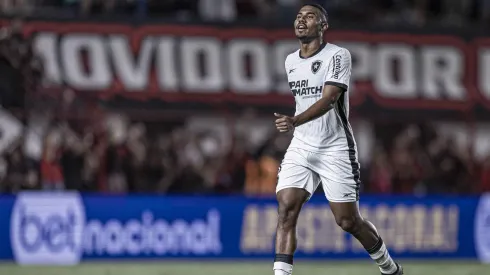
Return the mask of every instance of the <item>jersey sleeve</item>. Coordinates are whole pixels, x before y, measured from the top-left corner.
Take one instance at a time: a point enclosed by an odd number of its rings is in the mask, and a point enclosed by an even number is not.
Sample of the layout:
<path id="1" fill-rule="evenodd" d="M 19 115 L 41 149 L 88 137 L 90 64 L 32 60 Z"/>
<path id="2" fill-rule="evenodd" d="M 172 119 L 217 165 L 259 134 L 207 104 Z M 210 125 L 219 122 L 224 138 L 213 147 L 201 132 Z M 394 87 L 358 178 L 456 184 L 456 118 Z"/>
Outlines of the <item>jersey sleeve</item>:
<path id="1" fill-rule="evenodd" d="M 332 85 L 341 88 L 345 91 L 347 91 L 349 85 L 351 74 L 352 62 L 350 53 L 347 49 L 343 49 L 334 54 L 334 55 L 329 62 L 328 69 L 325 79 L 325 85 Z"/>

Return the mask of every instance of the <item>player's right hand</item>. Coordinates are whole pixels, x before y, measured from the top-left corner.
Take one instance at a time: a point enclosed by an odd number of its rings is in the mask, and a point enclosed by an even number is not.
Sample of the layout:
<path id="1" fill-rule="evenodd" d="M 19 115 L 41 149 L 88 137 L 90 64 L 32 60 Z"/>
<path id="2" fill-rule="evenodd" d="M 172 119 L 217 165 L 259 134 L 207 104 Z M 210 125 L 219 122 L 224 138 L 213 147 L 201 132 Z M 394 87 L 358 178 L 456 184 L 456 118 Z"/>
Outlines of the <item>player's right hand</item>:
<path id="1" fill-rule="evenodd" d="M 275 123 L 276 127 L 279 132 L 288 132 L 293 130 L 294 129 L 293 118 L 291 117 L 276 113 L 273 114 L 279 119 L 276 119 Z"/>

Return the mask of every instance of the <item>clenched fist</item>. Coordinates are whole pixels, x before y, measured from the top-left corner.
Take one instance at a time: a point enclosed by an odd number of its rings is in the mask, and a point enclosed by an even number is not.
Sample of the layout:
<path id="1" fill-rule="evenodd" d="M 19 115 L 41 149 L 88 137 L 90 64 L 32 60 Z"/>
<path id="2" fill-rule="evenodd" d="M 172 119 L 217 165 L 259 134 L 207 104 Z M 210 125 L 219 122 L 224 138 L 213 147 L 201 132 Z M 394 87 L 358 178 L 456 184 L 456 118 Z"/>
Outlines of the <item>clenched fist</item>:
<path id="1" fill-rule="evenodd" d="M 277 117 L 277 118 L 275 122 L 276 127 L 279 132 L 288 132 L 294 130 L 294 119 L 295 118 L 276 113 L 273 114 Z"/>

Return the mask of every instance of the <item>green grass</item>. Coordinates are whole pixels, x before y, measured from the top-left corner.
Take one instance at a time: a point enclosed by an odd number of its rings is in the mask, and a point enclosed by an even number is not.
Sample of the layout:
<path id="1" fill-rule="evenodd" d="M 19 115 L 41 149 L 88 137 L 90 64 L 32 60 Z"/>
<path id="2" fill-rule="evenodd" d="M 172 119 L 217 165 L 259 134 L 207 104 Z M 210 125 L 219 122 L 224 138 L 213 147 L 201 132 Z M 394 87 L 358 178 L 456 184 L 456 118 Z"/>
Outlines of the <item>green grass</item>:
<path id="1" fill-rule="evenodd" d="M 96 263 L 84 264 L 73 267 L 20 267 L 13 264 L 0 264 L 0 275 L 264 275 L 273 275 L 271 263 L 261 261 L 257 262 L 207 262 L 199 263 L 194 261 L 192 262 L 145 262 L 132 263 L 128 262 L 114 263 Z M 490 274 L 490 265 L 482 265 L 475 262 L 462 262 L 449 261 L 445 262 L 406 262 L 404 265 L 406 275 L 479 275 Z M 298 260 L 295 266 L 294 275 L 375 275 L 380 274 L 376 266 L 366 262 L 352 262 L 348 261 L 340 262 L 307 262 Z"/>

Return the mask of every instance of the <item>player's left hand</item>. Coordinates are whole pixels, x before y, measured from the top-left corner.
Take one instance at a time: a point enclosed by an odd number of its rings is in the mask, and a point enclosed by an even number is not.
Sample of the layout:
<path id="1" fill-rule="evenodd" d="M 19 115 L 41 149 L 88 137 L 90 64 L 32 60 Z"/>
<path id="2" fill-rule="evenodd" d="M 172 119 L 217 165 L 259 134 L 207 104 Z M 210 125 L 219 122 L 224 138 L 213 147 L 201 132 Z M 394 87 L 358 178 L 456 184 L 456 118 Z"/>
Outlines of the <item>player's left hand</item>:
<path id="1" fill-rule="evenodd" d="M 278 118 L 275 122 L 277 130 L 280 132 L 288 132 L 293 130 L 294 128 L 294 119 L 295 118 L 284 115 L 276 113 L 273 114 Z"/>

